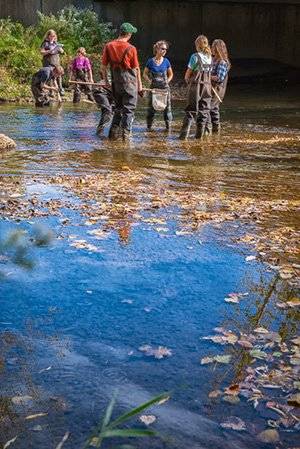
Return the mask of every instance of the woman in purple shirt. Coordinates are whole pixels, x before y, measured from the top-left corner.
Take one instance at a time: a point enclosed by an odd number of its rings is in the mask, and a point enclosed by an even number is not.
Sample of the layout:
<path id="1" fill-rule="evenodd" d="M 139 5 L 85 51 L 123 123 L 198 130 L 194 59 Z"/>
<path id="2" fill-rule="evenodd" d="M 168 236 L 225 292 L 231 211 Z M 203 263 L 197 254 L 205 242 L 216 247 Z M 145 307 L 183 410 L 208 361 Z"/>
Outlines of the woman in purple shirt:
<path id="1" fill-rule="evenodd" d="M 77 55 L 73 60 L 70 67 L 71 71 L 71 80 L 77 81 L 81 81 L 93 83 L 93 77 L 91 64 L 89 59 L 86 55 L 86 51 L 84 47 L 80 47 L 77 51 Z M 89 100 L 94 101 L 92 93 L 92 85 L 84 85 L 76 84 L 74 90 L 73 102 L 76 103 L 80 102 L 81 92 L 84 92 Z"/>
<path id="2" fill-rule="evenodd" d="M 169 84 L 173 77 L 173 73 L 170 62 L 165 56 L 169 46 L 167 42 L 163 40 L 154 43 L 153 49 L 154 57 L 148 59 L 143 73 L 144 79 L 150 83 L 150 88 L 157 90 L 161 89 L 164 90 L 168 90 L 167 104 L 164 110 L 164 119 L 167 131 L 170 127 L 170 123 L 172 119 L 170 90 L 169 89 Z M 153 108 L 152 97 L 152 92 L 149 96 L 149 101 L 146 121 L 147 119 L 147 129 L 151 130 L 156 110 Z"/>

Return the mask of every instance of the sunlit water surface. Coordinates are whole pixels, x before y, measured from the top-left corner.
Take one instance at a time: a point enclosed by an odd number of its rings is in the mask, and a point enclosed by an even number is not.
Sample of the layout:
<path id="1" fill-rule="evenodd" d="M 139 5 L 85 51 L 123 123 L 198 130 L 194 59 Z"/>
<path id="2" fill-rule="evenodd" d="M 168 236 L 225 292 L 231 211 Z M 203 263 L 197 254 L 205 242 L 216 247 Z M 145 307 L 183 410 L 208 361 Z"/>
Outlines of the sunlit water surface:
<path id="1" fill-rule="evenodd" d="M 239 221 L 216 226 L 204 225 L 186 234 L 180 231 L 180 207 L 152 209 L 139 204 L 140 217 L 165 217 L 165 223 L 154 226 L 131 214 L 111 217 L 108 237 L 97 241 L 86 231 L 94 228 L 87 225 L 78 211 L 66 207 L 63 215 L 70 220 L 64 225 L 59 217 L 51 216 L 18 221 L 0 220 L 0 231 L 2 236 L 15 227 L 30 230 L 37 222 L 51 229 L 57 237 L 49 246 L 34 250 L 35 267 L 28 272 L 14 266 L 4 267 L 7 275 L 0 285 L 1 303 L 0 331 L 5 335 L 1 358 L 5 359 L 5 368 L 0 372 L 2 403 L 0 422 L 2 444 L 18 435 L 11 447 L 18 449 L 55 448 L 67 430 L 71 434 L 64 448 L 80 448 L 97 423 L 114 392 L 118 388 L 117 411 L 128 409 L 163 391 L 170 391 L 171 401 L 151 411 L 158 419 L 152 427 L 161 433 L 162 438 L 133 444 L 140 447 L 228 449 L 264 448 L 265 444 L 255 441 L 255 434 L 265 428 L 265 419 L 244 400 L 238 406 L 208 399 L 209 391 L 221 388 L 224 377 L 233 376 L 237 368 L 231 365 L 201 366 L 199 360 L 207 355 L 222 353 L 224 348 L 199 338 L 213 334 L 213 328 L 228 323 L 241 331 L 249 327 L 265 291 L 274 280 L 274 273 L 258 260 L 248 262 L 244 259 L 254 252 L 245 245 L 235 246 L 228 235 L 240 232 Z M 49 182 L 49 177 L 69 175 L 81 177 L 91 174 L 137 173 L 145 176 L 150 189 L 153 184 L 161 189 L 216 192 L 238 197 L 242 194 L 257 198 L 294 199 L 299 189 L 297 166 L 300 112 L 294 97 L 253 94 L 245 88 L 243 92 L 229 97 L 224 107 L 224 129 L 222 135 L 201 143 L 194 141 L 184 143 L 177 141 L 181 103 L 176 104 L 176 120 L 171 133 L 166 134 L 160 120 L 155 131 L 147 134 L 143 120 L 144 108 L 139 108 L 131 144 L 113 143 L 94 135 L 99 113 L 95 107 L 83 104 L 77 107 L 67 104 L 60 109 L 37 110 L 32 107 L 0 106 L 0 130 L 17 141 L 17 150 L 0 156 L 0 174 L 9 182 L 19 182 L 16 192 L 46 200 L 56 198 L 74 204 L 79 201 L 76 193 Z M 230 415 L 240 416 L 249 423 L 248 432 L 223 431 L 218 424 Z M 162 359 L 147 356 L 138 349 L 145 344 L 168 347 L 173 355 Z M 102 200 L 123 203 L 129 208 L 141 199 L 135 197 L 134 185 L 130 196 L 118 198 L 108 189 Z M 231 292 L 248 292 L 246 305 L 236 306 L 224 303 L 224 298 Z M 70 247 L 70 235 L 99 245 L 97 252 Z M 33 399 L 21 405 L 7 406 L 6 398 L 29 394 Z M 270 308 L 263 324 L 272 328 L 281 318 Z M 281 438 L 285 447 L 296 445 L 296 435 L 282 432 Z M 35 420 L 24 421 L 23 416 L 42 412 L 48 414 Z M 282 223 L 296 223 L 296 216 L 282 216 Z M 288 324 L 295 331 L 297 324 L 290 316 Z M 106 441 L 106 447 L 116 447 L 115 442 Z M 271 143 L 276 135 L 279 142 Z"/>

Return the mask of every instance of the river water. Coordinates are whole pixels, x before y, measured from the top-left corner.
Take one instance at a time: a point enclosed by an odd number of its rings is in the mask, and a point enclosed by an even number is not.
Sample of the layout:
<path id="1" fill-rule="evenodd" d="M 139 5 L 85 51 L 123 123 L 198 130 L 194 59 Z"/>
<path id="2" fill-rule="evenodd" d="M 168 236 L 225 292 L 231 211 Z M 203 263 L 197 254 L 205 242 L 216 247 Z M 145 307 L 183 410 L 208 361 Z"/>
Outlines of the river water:
<path id="1" fill-rule="evenodd" d="M 9 447 L 19 449 L 56 448 L 64 435 L 69 432 L 64 448 L 81 448 L 103 415 L 110 398 L 117 391 L 116 415 L 137 405 L 162 392 L 170 392 L 170 400 L 146 413 L 155 415 L 156 420 L 150 427 L 158 431 L 160 437 L 128 442 L 136 447 L 151 448 L 261 449 L 271 446 L 256 438 L 265 428 L 277 430 L 282 448 L 296 447 L 298 422 L 278 422 L 284 414 L 291 421 L 290 413 L 297 416 L 297 406 L 281 412 L 292 394 L 299 394 L 298 369 L 299 345 L 288 346 L 299 330 L 299 307 L 297 300 L 299 265 L 297 246 L 299 239 L 299 176 L 300 103 L 294 91 L 286 89 L 276 92 L 244 86 L 233 88 L 223 108 L 224 125 L 222 135 L 203 141 L 180 142 L 177 138 L 182 104 L 176 102 L 174 126 L 169 134 L 165 132 L 161 120 L 153 132 L 145 132 L 145 105 L 139 107 L 131 144 L 113 143 L 94 135 L 99 115 L 95 106 L 65 104 L 60 108 L 40 110 L 30 107 L 0 105 L 0 130 L 17 141 L 17 149 L 0 155 L 1 242 L 16 231 L 20 239 L 2 250 L 0 269 L 1 333 L 0 358 L 1 399 L 0 406 L 0 443 L 11 442 Z M 262 365 L 288 370 L 292 384 L 267 388 L 241 387 L 253 369 Z M 241 343 L 219 345 L 202 337 L 235 334 Z M 220 427 L 230 416 L 240 417 L 246 425 L 243 432 Z M 264 352 L 256 358 L 241 342 L 245 339 Z M 230 359 L 206 364 L 203 357 L 227 354 Z M 261 327 L 269 332 L 269 341 L 255 340 Z M 109 438 L 102 447 L 118 448 L 123 442 Z M 224 393 L 226 386 L 240 384 L 240 394 Z M 36 235 L 49 238 L 46 245 L 34 246 Z M 236 302 L 223 301 L 233 293 L 240 293 Z M 144 424 L 133 420 L 132 427 L 145 428 Z"/>

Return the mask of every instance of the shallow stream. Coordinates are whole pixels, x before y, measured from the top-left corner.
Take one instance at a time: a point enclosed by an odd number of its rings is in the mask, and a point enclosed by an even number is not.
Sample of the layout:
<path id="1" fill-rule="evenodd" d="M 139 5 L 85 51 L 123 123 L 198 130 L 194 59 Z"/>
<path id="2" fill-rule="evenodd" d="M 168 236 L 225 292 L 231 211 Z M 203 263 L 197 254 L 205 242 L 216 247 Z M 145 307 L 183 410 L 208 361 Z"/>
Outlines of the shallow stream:
<path id="1" fill-rule="evenodd" d="M 136 447 L 150 448 L 261 449 L 272 446 L 257 439 L 257 434 L 268 428 L 276 428 L 283 448 L 296 447 L 298 420 L 289 425 L 273 424 L 283 415 L 265 406 L 268 401 L 284 403 L 284 399 L 299 392 L 299 386 L 260 388 L 261 396 L 249 387 L 247 394 L 224 394 L 224 388 L 244 382 L 248 368 L 268 364 L 289 366 L 278 340 L 255 342 L 259 327 L 280 336 L 280 344 L 290 347 L 286 357 L 299 358 L 299 345 L 289 346 L 290 340 L 299 334 L 299 306 L 296 301 L 299 275 L 299 193 L 300 105 L 294 92 L 265 92 L 244 86 L 242 90 L 233 89 L 223 108 L 224 127 L 221 136 L 203 141 L 177 141 L 182 103 L 175 104 L 175 122 L 170 134 L 164 131 L 162 122 L 158 120 L 156 130 L 146 133 L 144 120 L 145 106 L 139 107 L 131 144 L 113 143 L 94 135 L 100 112 L 90 104 L 40 110 L 30 107 L 0 105 L 0 130 L 17 141 L 17 150 L 0 154 L 0 232 L 2 242 L 12 230 L 26 231 L 25 238 L 30 247 L 26 256 L 35 264 L 29 270 L 12 260 L 14 249 L 6 249 L 0 259 L 0 306 L 0 369 L 1 391 L 0 414 L 0 444 L 16 438 L 9 446 L 13 449 L 56 448 L 64 435 L 70 432 L 63 448 L 81 448 L 102 416 L 110 399 L 117 389 L 116 413 L 127 410 L 162 392 L 170 392 L 170 400 L 148 412 L 157 418 L 151 426 L 161 437 L 129 442 Z M 230 331 L 241 340 L 249 338 L 255 348 L 273 352 L 259 357 L 249 356 L 249 349 L 238 343 L 222 345 L 201 338 L 216 334 L 215 327 Z M 231 416 L 241 418 L 247 427 L 241 432 L 219 426 Z M 201 363 L 204 357 L 218 355 L 231 355 L 224 363 Z M 37 247 L 32 246 L 36 233 L 50 238 L 48 244 Z M 102 447 L 118 448 L 123 442 L 109 438 Z M 239 293 L 236 302 L 223 300 L 233 293 Z M 141 422 L 133 421 L 133 426 L 146 428 Z M 288 411 L 299 416 L 296 406 Z M 299 369 L 297 360 L 291 369 Z M 211 391 L 222 391 L 214 396 Z"/>

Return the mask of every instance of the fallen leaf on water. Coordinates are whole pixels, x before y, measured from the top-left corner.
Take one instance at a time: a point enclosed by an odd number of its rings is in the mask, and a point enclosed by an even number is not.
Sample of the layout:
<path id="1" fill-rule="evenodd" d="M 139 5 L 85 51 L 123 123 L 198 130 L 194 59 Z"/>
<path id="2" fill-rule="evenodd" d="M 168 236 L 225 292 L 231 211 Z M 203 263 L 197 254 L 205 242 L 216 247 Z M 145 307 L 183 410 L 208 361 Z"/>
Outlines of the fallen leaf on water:
<path id="1" fill-rule="evenodd" d="M 297 394 L 292 394 L 288 399 L 288 404 L 294 407 L 300 407 L 300 393 L 295 393 Z"/>
<path id="2" fill-rule="evenodd" d="M 170 399 L 170 396 L 167 396 L 163 398 L 158 402 L 156 403 L 159 405 L 160 405 L 166 402 Z"/>
<path id="3" fill-rule="evenodd" d="M 23 405 L 29 402 L 33 399 L 32 397 L 28 395 L 23 395 L 25 396 L 15 396 L 11 398 L 11 401 L 16 405 Z"/>
<path id="4" fill-rule="evenodd" d="M 16 435 L 15 437 L 8 441 L 4 444 L 3 449 L 7 449 L 10 445 L 16 441 L 17 437 Z"/>
<path id="5" fill-rule="evenodd" d="M 238 395 L 240 391 L 240 387 L 239 384 L 233 384 L 228 387 L 224 389 L 224 393 L 227 395 L 231 395 L 236 396 Z"/>
<path id="6" fill-rule="evenodd" d="M 214 358 L 215 361 L 219 363 L 223 363 L 225 364 L 229 363 L 231 359 L 231 355 L 216 355 Z"/>
<path id="7" fill-rule="evenodd" d="M 264 443 L 275 443 L 280 441 L 280 439 L 278 431 L 275 429 L 266 429 L 258 434 L 257 437 L 258 440 Z"/>
<path id="8" fill-rule="evenodd" d="M 255 331 L 252 332 L 258 333 L 262 333 L 262 334 L 266 333 L 270 333 L 269 332 L 266 328 L 262 327 L 259 327 L 253 330 Z"/>
<path id="9" fill-rule="evenodd" d="M 249 349 L 253 348 L 253 344 L 249 341 L 244 339 L 239 339 L 237 343 L 241 346 L 245 348 Z"/>
<path id="10" fill-rule="evenodd" d="M 25 417 L 25 420 L 30 420 L 34 419 L 48 415 L 48 413 L 36 413 L 38 414 L 29 415 Z"/>
<path id="11" fill-rule="evenodd" d="M 208 395 L 209 398 L 216 398 L 222 395 L 223 394 L 221 390 L 215 390 L 211 391 Z"/>
<path id="12" fill-rule="evenodd" d="M 156 421 L 156 419 L 157 419 L 155 415 L 141 415 L 140 417 L 139 415 L 139 420 L 143 423 L 148 426 L 149 425 Z"/>
<path id="13" fill-rule="evenodd" d="M 231 359 L 231 355 L 215 355 L 217 356 L 209 357 L 205 357 L 201 359 L 201 365 L 208 364 L 214 362 L 222 363 L 226 364 L 229 363 Z"/>
<path id="14" fill-rule="evenodd" d="M 222 400 L 231 404 L 231 405 L 235 405 L 239 403 L 240 402 L 240 398 L 239 400 L 238 396 L 226 395 L 224 396 L 223 396 Z"/>
<path id="15" fill-rule="evenodd" d="M 300 336 L 297 337 L 291 340 L 292 343 L 296 345 L 300 346 Z"/>
<path id="16" fill-rule="evenodd" d="M 300 357 L 291 357 L 290 362 L 292 365 L 296 365 L 296 366 L 300 365 Z"/>
<path id="17" fill-rule="evenodd" d="M 40 370 L 39 373 L 40 374 L 47 371 L 51 370 L 52 366 L 47 366 L 49 367 Z"/>
<path id="18" fill-rule="evenodd" d="M 254 358 L 262 359 L 266 359 L 268 355 L 263 351 L 262 351 L 259 349 L 253 349 L 250 351 L 250 355 Z"/>
<path id="19" fill-rule="evenodd" d="M 290 300 L 285 303 L 290 307 L 296 307 L 300 306 L 300 298 L 295 297 Z"/>
<path id="20" fill-rule="evenodd" d="M 67 431 L 60 442 L 59 443 L 56 447 L 55 449 L 62 449 L 63 444 L 66 442 L 69 437 L 70 433 L 70 432 Z"/>
<path id="21" fill-rule="evenodd" d="M 238 417 L 234 416 L 230 416 L 227 420 L 220 424 L 221 427 L 227 429 L 229 429 L 237 431 L 242 431 L 246 430 L 246 425 L 244 421 Z"/>
<path id="22" fill-rule="evenodd" d="M 139 351 L 144 352 L 146 356 L 153 356 L 157 359 L 161 359 L 172 355 L 172 351 L 166 347 L 160 346 L 157 348 L 153 348 L 152 346 L 148 345 L 143 345 L 145 346 L 138 347 Z"/>

